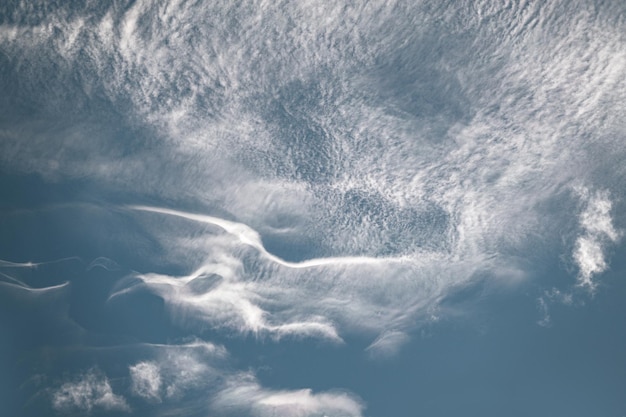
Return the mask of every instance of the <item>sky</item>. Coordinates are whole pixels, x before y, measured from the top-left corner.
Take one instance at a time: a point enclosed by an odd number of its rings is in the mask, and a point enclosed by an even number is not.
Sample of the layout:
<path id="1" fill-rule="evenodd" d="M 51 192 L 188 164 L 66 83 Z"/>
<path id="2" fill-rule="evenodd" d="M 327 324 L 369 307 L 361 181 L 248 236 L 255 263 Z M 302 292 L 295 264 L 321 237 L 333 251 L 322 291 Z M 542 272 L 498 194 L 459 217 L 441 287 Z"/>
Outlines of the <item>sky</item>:
<path id="1" fill-rule="evenodd" d="M 626 5 L 619 1 L 303 1 L 7 1 L 0 3 L 0 415 L 15 416 L 397 417 L 492 416 L 626 416 Z"/>

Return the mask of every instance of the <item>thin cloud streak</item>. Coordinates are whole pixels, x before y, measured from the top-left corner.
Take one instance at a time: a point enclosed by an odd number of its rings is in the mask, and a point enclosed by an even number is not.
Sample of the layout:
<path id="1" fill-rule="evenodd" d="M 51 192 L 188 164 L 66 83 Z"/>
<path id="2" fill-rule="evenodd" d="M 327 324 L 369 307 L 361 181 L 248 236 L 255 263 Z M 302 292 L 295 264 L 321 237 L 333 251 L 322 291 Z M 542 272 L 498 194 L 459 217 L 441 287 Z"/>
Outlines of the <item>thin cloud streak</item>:
<path id="1" fill-rule="evenodd" d="M 54 264 L 67 261 L 76 260 L 81 261 L 80 257 L 67 257 L 65 258 L 57 259 L 50 261 L 30 262 L 15 262 L 4 260 L 0 260 L 0 268 L 36 268 L 39 266 Z"/>
<path id="2" fill-rule="evenodd" d="M 248 245 L 256 249 L 265 257 L 269 260 L 279 265 L 293 269 L 310 268 L 329 265 L 363 265 L 384 263 L 403 262 L 409 262 L 411 258 L 405 257 L 392 258 L 354 257 L 333 257 L 313 259 L 300 262 L 288 262 L 268 252 L 263 245 L 260 234 L 245 224 L 230 221 L 210 216 L 191 213 L 164 208 L 144 206 L 129 206 L 130 209 L 157 213 L 176 216 L 203 223 L 212 224 L 217 226 L 236 237 L 241 243 Z"/>
<path id="3" fill-rule="evenodd" d="M 372 359 L 384 359 L 392 357 L 399 352 L 399 351 L 410 339 L 408 335 L 402 332 L 396 331 L 386 331 L 379 336 L 375 341 L 368 346 L 365 350 Z"/>
<path id="4" fill-rule="evenodd" d="M 31 287 L 24 283 L 14 278 L 7 277 L 15 281 L 14 283 L 0 282 L 0 285 L 5 285 L 5 286 L 25 291 L 34 294 L 43 293 L 56 290 L 62 289 L 68 287 L 70 283 L 68 281 L 64 283 L 52 286 L 40 288 L 35 288 Z M 5 274 L 1 274 L 5 276 Z"/>

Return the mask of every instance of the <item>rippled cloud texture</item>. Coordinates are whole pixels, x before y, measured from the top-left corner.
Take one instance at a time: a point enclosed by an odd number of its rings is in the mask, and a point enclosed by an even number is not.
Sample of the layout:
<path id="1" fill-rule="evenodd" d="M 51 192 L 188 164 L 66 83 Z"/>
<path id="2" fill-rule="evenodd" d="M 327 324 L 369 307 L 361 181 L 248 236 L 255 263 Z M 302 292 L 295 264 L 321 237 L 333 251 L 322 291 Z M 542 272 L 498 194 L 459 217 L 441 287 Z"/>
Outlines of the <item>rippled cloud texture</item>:
<path id="1" fill-rule="evenodd" d="M 1 330 L 15 339 L 6 349 L 20 353 L 20 363 L 6 384 L 21 385 L 19 400 L 6 401 L 26 416 L 51 410 L 61 415 L 110 415 L 323 416 L 410 415 L 397 404 L 368 409 L 367 389 L 345 385 L 331 372 L 321 376 L 312 369 L 325 362 L 323 352 L 354 352 L 361 362 L 350 372 L 390 362 L 442 322 L 464 323 L 482 300 L 503 293 L 524 293 L 534 310 L 526 321 L 551 332 L 553 308 L 585 309 L 585 304 L 602 299 L 614 255 L 623 252 L 626 170 L 626 8 L 621 2 L 503 1 L 238 2 L 141 1 L 7 2 L 0 5 L 0 185 L 5 196 L 0 219 L 4 227 L 0 251 Z M 281 360 L 311 366 L 310 382 L 278 376 Z M 410 393 L 390 384 L 393 398 Z"/>

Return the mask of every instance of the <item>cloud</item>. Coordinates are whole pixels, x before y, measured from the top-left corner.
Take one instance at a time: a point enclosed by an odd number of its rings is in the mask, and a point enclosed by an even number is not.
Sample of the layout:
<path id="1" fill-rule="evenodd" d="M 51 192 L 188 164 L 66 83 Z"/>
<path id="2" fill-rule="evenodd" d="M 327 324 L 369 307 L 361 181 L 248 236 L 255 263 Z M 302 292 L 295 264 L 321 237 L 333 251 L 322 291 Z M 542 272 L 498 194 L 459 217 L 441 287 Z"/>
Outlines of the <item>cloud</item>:
<path id="1" fill-rule="evenodd" d="M 52 393 L 52 404 L 55 409 L 60 412 L 71 411 L 79 411 L 89 413 L 94 410 L 103 410 L 112 411 L 129 412 L 130 408 L 125 399 L 121 396 L 114 393 L 109 383 L 109 380 L 98 371 L 93 369 L 78 377 L 74 382 L 66 382 L 59 388 Z"/>
<path id="2" fill-rule="evenodd" d="M 181 217 L 194 221 L 216 225 L 228 233 L 232 235 L 243 244 L 251 247 L 255 249 L 264 257 L 270 261 L 279 265 L 294 269 L 307 268 L 329 265 L 348 265 L 371 264 L 379 264 L 382 262 L 401 262 L 406 259 L 401 257 L 395 258 L 373 257 L 333 257 L 313 259 L 299 262 L 288 262 L 268 252 L 262 242 L 260 234 L 245 224 L 229 221 L 215 217 L 184 212 L 182 211 L 156 207 L 140 206 L 131 206 L 130 209 L 152 212 Z"/>
<path id="3" fill-rule="evenodd" d="M 154 359 L 149 361 L 142 361 L 129 366 L 130 387 L 133 394 L 146 400 L 150 403 L 175 402 L 188 397 L 192 393 L 202 392 L 207 395 L 214 391 L 224 373 L 227 373 L 225 366 L 228 361 L 228 354 L 223 347 L 199 340 L 184 344 L 158 345 L 146 345 L 153 353 Z"/>
<path id="4" fill-rule="evenodd" d="M 401 329 L 408 328 L 423 317 L 424 311 L 436 304 L 449 287 L 465 285 L 480 268 L 488 265 L 497 270 L 496 263 L 488 259 L 459 259 L 442 266 L 445 257 L 431 253 L 423 253 L 409 257 L 385 258 L 363 257 L 337 257 L 319 258 L 297 262 L 287 262 L 266 250 L 258 234 L 248 226 L 212 217 L 155 208 L 149 209 L 175 222 L 178 216 L 195 222 L 219 225 L 219 229 L 209 229 L 198 239 L 188 243 L 185 250 L 204 255 L 204 260 L 191 274 L 178 276 L 155 273 L 136 274 L 134 283 L 116 288 L 110 299 L 130 297 L 137 288 L 147 288 L 164 299 L 174 322 L 183 327 L 194 329 L 208 325 L 216 329 L 227 329 L 280 339 L 285 337 L 306 338 L 321 338 L 333 342 L 342 342 L 341 333 L 363 332 L 376 335 L 391 326 Z M 168 234 L 165 246 L 175 242 L 176 250 L 181 250 L 180 241 Z"/>
<path id="5" fill-rule="evenodd" d="M 148 405 L 166 413 L 185 414 L 190 410 L 211 415 L 251 415 L 259 417 L 277 415 L 298 417 L 328 415 L 351 417 L 361 416 L 365 405 L 357 396 L 345 391 L 314 392 L 308 389 L 290 390 L 276 390 L 263 387 L 252 370 L 243 372 L 233 368 L 229 357 L 223 347 L 200 341 L 180 345 L 146 345 L 155 357 L 149 361 L 142 361 L 129 366 L 132 393 L 146 401 Z"/>
<path id="6" fill-rule="evenodd" d="M 208 403 L 220 389 L 224 389 L 224 380 L 237 372 L 232 367 L 229 356 L 224 347 L 200 340 L 193 340 L 182 344 L 144 344 L 98 347 L 72 348 L 70 352 L 75 351 L 99 359 L 106 357 L 112 359 L 113 365 L 103 371 L 98 368 L 92 368 L 74 375 L 72 379 L 51 390 L 47 390 L 52 408 L 62 413 L 123 413 L 137 411 L 136 405 L 143 410 L 149 410 L 156 415 L 174 413 L 189 415 L 200 410 L 208 411 L 209 407 Z M 120 365 L 127 366 L 128 373 L 126 377 L 116 374 L 114 386 L 110 377 L 110 372 L 116 371 Z"/>
<path id="7" fill-rule="evenodd" d="M 366 348 L 366 351 L 370 357 L 375 359 L 382 358 L 382 359 L 391 357 L 398 353 L 402 346 L 409 341 L 409 336 L 403 332 L 395 331 L 386 331 L 379 336 L 375 341 Z"/>
<path id="8" fill-rule="evenodd" d="M 114 261 L 105 257 L 98 257 L 91 262 L 86 268 L 88 271 L 94 268 L 101 268 L 108 271 L 116 271 L 121 269 L 119 265 Z"/>
<path id="9" fill-rule="evenodd" d="M 626 100 L 626 59 L 621 5 L 602 1 L 591 11 L 585 2 L 410 2 L 375 0 L 354 6 L 345 2 L 182 1 L 158 2 L 136 0 L 131 5 L 90 2 L 77 10 L 67 2 L 12 2 L 10 18 L 0 23 L 1 88 L 8 92 L 0 97 L 0 172 L 17 175 L 34 173 L 70 191 L 48 194 L 79 201 L 92 198 L 119 206 L 109 211 L 146 232 L 147 240 L 134 240 L 135 229 L 75 235 L 66 247 L 106 249 L 87 268 L 87 274 L 123 273 L 124 267 L 107 257 L 123 251 L 138 269 L 116 283 L 108 299 L 138 307 L 136 296 L 146 289 L 162 298 L 172 323 L 188 332 L 253 340 L 317 339 L 337 344 L 368 338 L 366 354 L 373 358 L 393 357 L 448 295 L 486 280 L 496 284 L 543 278 L 533 274 L 535 264 L 555 266 L 563 252 L 571 253 L 580 287 L 593 290 L 609 264 L 610 250 L 621 238 L 613 212 L 626 184 L 623 104 Z M 338 391 L 284 390 L 265 387 L 253 373 L 235 369 L 223 347 L 197 341 L 186 346 L 154 346 L 155 355 L 129 360 L 127 380 L 132 401 L 165 412 L 193 403 L 206 414 L 311 416 L 316 415 L 362 416 L 364 405 L 355 395 Z M 69 302 L 88 304 L 92 298 L 67 297 L 71 286 L 45 280 L 48 288 L 35 289 L 17 274 L 32 272 L 44 263 L 1 261 L 0 295 L 12 314 L 46 302 L 53 306 L 32 317 L 37 326 L 49 320 Z M 59 387 L 51 397 L 56 410 L 129 412 L 130 406 L 107 377 L 94 369 Z M 567 289 L 545 291 L 538 299 L 542 325 L 550 325 L 550 303 L 567 301 Z M 579 211 L 568 193 L 578 184 L 590 184 L 579 188 Z M 80 321 L 89 327 L 100 317 L 99 312 Z M 108 288 L 103 281 L 92 287 L 81 280 L 82 288 Z"/>
<path id="10" fill-rule="evenodd" d="M 0 260 L 0 267 L 7 268 L 33 268 L 37 266 L 37 264 L 32 262 L 23 262 L 25 263 L 13 262 L 4 260 Z"/>
<path id="11" fill-rule="evenodd" d="M 606 184 L 611 193 L 620 194 L 626 173 L 616 170 L 604 178 L 599 173 L 608 153 L 623 166 L 623 118 L 619 111 L 625 96 L 626 56 L 614 4 L 597 6 L 598 20 L 582 3 L 570 6 L 563 3 L 501 6 L 487 2 L 421 3 L 409 7 L 397 1 L 373 1 L 359 7 L 308 2 L 289 4 L 213 2 L 201 5 L 188 2 L 155 3 L 138 0 L 129 8 L 115 6 L 74 11 L 60 5 L 51 12 L 43 7 L 15 6 L 15 15 L 30 17 L 0 24 L 1 53 L 8 58 L 10 84 L 19 85 L 14 103 L 32 103 L 32 118 L 1 127 L 0 164 L 9 172 L 38 173 L 48 180 L 81 179 L 112 189 L 126 201 L 156 201 L 180 208 L 134 206 L 136 218 L 167 252 L 145 261 L 155 266 L 135 275 L 143 285 L 163 297 L 174 320 L 182 326 L 207 325 L 212 328 L 274 337 L 313 337 L 340 342 L 346 332 L 363 332 L 376 338 L 391 328 L 408 334 L 447 293 L 489 277 L 495 282 L 517 280 L 537 260 L 536 249 L 554 246 L 571 231 L 567 221 L 571 207 L 553 211 L 573 183 Z M 606 250 L 614 235 L 600 220 L 608 217 L 591 199 L 573 253 L 581 285 L 591 286 L 596 275 L 608 268 Z M 195 222 L 182 231 L 172 219 L 150 221 L 148 212 Z M 184 273 L 170 274 L 157 265 L 162 256 Z M 133 287 L 119 288 L 112 297 L 133 296 Z M 100 260 L 94 264 L 106 268 L 114 264 Z M 450 30 L 440 29 L 443 15 Z"/>
<path id="12" fill-rule="evenodd" d="M 579 269 L 578 281 L 581 286 L 594 290 L 596 284 L 593 277 L 605 271 L 608 267 L 606 250 L 610 244 L 615 244 L 620 240 L 622 233 L 614 227 L 611 215 L 612 204 L 607 191 L 591 191 L 587 188 L 579 187 L 577 191 L 583 203 L 583 209 L 580 214 L 579 221 L 581 232 L 576 240 L 573 255 L 574 260 Z"/>
<path id="13" fill-rule="evenodd" d="M 129 367 L 131 379 L 131 389 L 134 394 L 149 400 L 153 400 L 160 401 L 160 392 L 162 384 L 162 381 L 159 368 L 157 364 L 150 362 L 141 362 Z"/>
<path id="14" fill-rule="evenodd" d="M 61 284 L 33 288 L 28 283 L 39 285 L 52 282 L 43 271 L 39 270 L 22 280 L 0 272 L 0 315 L 6 335 L 7 340 L 15 340 L 15 345 L 25 349 L 40 344 L 68 344 L 81 343 L 85 334 L 84 329 L 69 315 L 69 308 L 71 301 L 71 284 L 67 281 Z M 34 332 L 30 329 L 39 329 Z M 64 335 L 60 340 L 59 335 Z"/>
<path id="15" fill-rule="evenodd" d="M 536 323 L 543 327 L 550 327 L 552 324 L 552 319 L 550 313 L 550 306 L 555 303 L 568 306 L 572 306 L 575 301 L 574 294 L 571 292 L 565 292 L 555 288 L 548 290 L 544 290 L 542 295 L 537 298 L 537 303 L 538 309 L 542 317 Z"/>
<path id="16" fill-rule="evenodd" d="M 227 383 L 227 387 L 218 393 L 212 403 L 212 408 L 226 415 L 239 415 L 243 413 L 260 417 L 266 417 L 278 415 L 289 417 L 301 417 L 330 415 L 334 416 L 353 417 L 362 416 L 364 405 L 359 399 L 352 395 L 344 392 L 331 392 L 313 393 L 310 389 L 296 390 L 272 390 L 261 387 L 253 376 L 243 373 L 231 377 Z"/>
<path id="17" fill-rule="evenodd" d="M 67 258 L 62 258 L 50 261 L 36 262 L 15 262 L 4 260 L 0 260 L 0 268 L 18 268 L 35 269 L 41 266 L 48 265 L 70 261 L 81 261 L 80 257 L 65 257 Z"/>
<path id="18" fill-rule="evenodd" d="M 217 376 L 217 372 L 193 353 L 178 352 L 174 352 L 168 353 L 169 357 L 164 362 L 165 366 L 162 369 L 165 381 L 165 396 L 176 398 L 185 395 L 186 391 L 192 390 L 197 391 L 210 385 Z"/>

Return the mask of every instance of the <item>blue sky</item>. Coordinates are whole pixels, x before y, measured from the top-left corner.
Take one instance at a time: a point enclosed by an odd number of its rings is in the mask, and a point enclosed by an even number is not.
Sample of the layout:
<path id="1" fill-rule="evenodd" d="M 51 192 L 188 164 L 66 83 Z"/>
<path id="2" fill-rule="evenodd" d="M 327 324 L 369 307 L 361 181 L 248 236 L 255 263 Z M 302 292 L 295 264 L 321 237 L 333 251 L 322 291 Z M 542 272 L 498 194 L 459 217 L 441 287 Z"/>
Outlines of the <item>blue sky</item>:
<path id="1" fill-rule="evenodd" d="M 0 413 L 21 416 L 370 416 L 622 416 L 626 413 L 625 250 L 626 128 L 623 107 L 626 99 L 625 6 L 617 2 L 376 1 L 364 3 L 227 1 L 179 2 L 5 2 L 0 13 Z"/>

